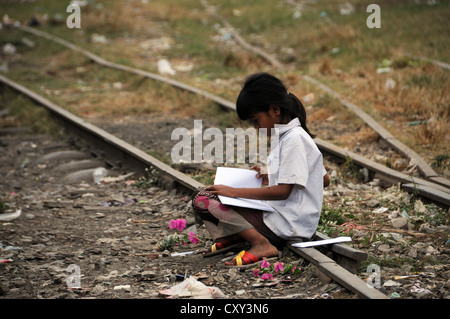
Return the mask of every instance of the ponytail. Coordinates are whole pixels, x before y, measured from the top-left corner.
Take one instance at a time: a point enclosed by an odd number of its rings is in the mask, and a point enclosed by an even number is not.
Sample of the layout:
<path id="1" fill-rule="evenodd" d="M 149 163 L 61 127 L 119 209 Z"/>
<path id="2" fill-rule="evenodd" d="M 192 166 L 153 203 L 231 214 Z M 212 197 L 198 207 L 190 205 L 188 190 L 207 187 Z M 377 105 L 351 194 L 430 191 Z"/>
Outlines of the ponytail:
<path id="1" fill-rule="evenodd" d="M 291 119 L 297 117 L 299 120 L 303 129 L 312 137 L 310 138 L 314 138 L 317 136 L 313 134 L 312 134 L 307 127 L 306 122 L 306 117 L 307 117 L 305 108 L 304 107 L 300 100 L 293 94 L 289 92 L 288 93 L 288 94 L 291 99 L 292 107 L 288 110 L 288 114 Z"/>
<path id="2" fill-rule="evenodd" d="M 297 117 L 299 120 L 303 129 L 314 139 L 315 135 L 311 134 L 306 125 L 306 111 L 303 105 L 295 95 L 287 91 L 286 86 L 276 77 L 267 73 L 256 73 L 247 78 L 239 95 L 236 104 L 236 108 L 238 115 L 241 120 L 247 120 L 255 114 L 259 112 L 268 112 L 271 105 L 276 105 L 280 107 L 282 117 L 293 119 Z"/>

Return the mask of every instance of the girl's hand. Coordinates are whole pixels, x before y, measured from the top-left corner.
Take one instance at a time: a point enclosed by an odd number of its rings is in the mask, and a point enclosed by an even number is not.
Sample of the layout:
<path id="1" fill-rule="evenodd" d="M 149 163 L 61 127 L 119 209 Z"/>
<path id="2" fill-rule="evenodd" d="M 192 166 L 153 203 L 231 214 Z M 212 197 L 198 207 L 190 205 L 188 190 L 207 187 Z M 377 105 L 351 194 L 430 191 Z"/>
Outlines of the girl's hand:
<path id="1" fill-rule="evenodd" d="M 262 185 L 267 186 L 268 184 L 268 174 L 264 172 L 263 171 L 260 166 L 252 166 L 250 169 L 257 171 L 258 174 L 255 176 L 258 178 L 262 178 Z"/>
<path id="2" fill-rule="evenodd" d="M 210 192 L 214 194 L 230 197 L 238 197 L 237 194 L 237 189 L 229 186 L 223 185 L 212 185 L 207 187 L 206 186 L 205 190 Z"/>

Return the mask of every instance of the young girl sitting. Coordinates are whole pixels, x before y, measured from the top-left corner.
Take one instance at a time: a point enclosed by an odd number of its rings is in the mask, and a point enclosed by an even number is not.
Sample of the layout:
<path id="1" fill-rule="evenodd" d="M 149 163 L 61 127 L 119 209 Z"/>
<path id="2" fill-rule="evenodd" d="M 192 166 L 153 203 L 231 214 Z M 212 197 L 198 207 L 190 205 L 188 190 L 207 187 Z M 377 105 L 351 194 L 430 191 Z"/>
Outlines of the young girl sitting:
<path id="1" fill-rule="evenodd" d="M 251 167 L 258 172 L 257 178 L 263 178 L 263 188 L 234 188 L 223 185 L 208 186 L 195 195 L 192 203 L 195 213 L 201 218 L 216 243 L 210 247 L 209 253 L 221 252 L 241 241 L 247 241 L 252 247 L 247 251 L 243 251 L 231 261 L 226 263 L 228 266 L 250 264 L 262 259 L 276 256 L 286 240 L 309 240 L 315 233 L 319 221 L 322 205 L 323 187 L 329 185 L 329 178 L 323 165 L 322 155 L 313 140 L 313 136 L 306 127 L 306 112 L 302 104 L 285 86 L 278 78 L 266 73 L 257 73 L 248 77 L 238 97 L 236 105 L 238 117 L 242 120 L 249 120 L 256 129 L 266 129 L 271 138 L 271 150 L 267 160 L 267 174 L 263 174 L 260 167 Z M 239 207 L 226 206 L 220 203 L 218 195 L 264 200 L 274 208 L 274 212 L 268 212 Z"/>

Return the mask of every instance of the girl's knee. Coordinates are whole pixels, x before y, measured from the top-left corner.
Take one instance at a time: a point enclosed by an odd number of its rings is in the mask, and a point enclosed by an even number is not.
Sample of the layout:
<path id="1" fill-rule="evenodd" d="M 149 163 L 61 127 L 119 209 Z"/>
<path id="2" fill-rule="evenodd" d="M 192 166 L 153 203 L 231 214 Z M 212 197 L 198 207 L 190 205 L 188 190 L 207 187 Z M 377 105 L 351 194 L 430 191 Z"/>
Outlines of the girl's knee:
<path id="1" fill-rule="evenodd" d="M 210 199 L 206 196 L 202 195 L 199 195 L 195 197 L 192 202 L 193 207 L 205 210 L 206 209 L 208 209 L 210 203 Z"/>
<path id="2" fill-rule="evenodd" d="M 192 205 L 194 208 L 203 209 L 207 209 L 210 205 L 210 203 L 215 201 L 219 201 L 217 195 L 213 194 L 210 192 L 203 189 L 201 189 L 194 194 L 192 200 Z"/>

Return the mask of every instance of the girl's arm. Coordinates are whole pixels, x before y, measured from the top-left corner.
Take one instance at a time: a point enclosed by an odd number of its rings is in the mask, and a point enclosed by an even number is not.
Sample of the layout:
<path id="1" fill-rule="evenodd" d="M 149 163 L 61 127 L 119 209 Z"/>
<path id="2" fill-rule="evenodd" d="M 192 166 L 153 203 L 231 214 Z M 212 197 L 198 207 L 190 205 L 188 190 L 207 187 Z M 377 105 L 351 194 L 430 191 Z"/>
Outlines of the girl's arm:
<path id="1" fill-rule="evenodd" d="M 209 191 L 214 194 L 231 197 L 238 197 L 251 199 L 266 200 L 284 200 L 288 198 L 290 194 L 294 184 L 281 184 L 273 186 L 258 188 L 234 188 L 229 186 L 221 185 L 214 185 L 206 187 L 205 190 Z"/>
<path id="2" fill-rule="evenodd" d="M 329 186 L 330 182 L 330 178 L 328 174 L 325 174 L 323 177 L 324 182 L 323 180 L 324 187 L 325 187 Z"/>

